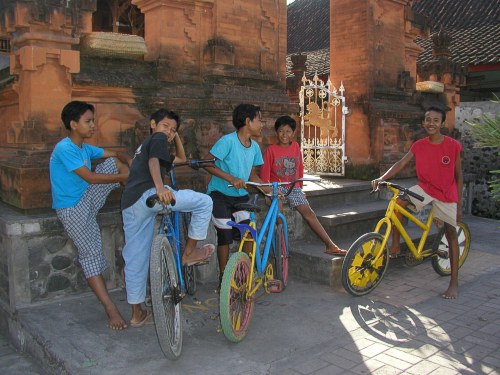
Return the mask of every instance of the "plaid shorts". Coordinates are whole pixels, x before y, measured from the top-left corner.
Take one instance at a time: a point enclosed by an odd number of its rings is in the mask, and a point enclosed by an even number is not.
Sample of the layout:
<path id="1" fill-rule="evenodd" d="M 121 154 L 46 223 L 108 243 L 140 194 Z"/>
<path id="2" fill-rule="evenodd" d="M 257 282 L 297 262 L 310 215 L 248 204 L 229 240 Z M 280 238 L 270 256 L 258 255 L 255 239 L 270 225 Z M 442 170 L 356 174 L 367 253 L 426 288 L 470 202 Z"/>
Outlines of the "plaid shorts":
<path id="1" fill-rule="evenodd" d="M 292 208 L 296 207 L 300 205 L 307 205 L 309 204 L 305 195 L 300 187 L 294 187 L 289 195 L 285 198 L 285 202 L 289 204 Z M 278 186 L 278 191 L 283 194 L 287 193 L 289 189 L 286 185 L 284 186 Z"/>
<path id="2" fill-rule="evenodd" d="M 82 198 L 76 206 L 56 210 L 57 215 L 69 237 L 76 246 L 78 253 L 78 260 L 83 270 L 85 277 L 88 278 L 102 274 L 108 266 L 108 264 L 103 252 L 100 228 L 97 222 L 97 213 L 103 206 L 107 198 L 111 191 L 119 187 L 120 183 L 113 183 L 109 184 L 101 184 L 89 185 Z M 113 158 L 108 158 L 102 163 L 96 166 L 95 173 L 112 174 L 117 174 L 118 170 Z"/>

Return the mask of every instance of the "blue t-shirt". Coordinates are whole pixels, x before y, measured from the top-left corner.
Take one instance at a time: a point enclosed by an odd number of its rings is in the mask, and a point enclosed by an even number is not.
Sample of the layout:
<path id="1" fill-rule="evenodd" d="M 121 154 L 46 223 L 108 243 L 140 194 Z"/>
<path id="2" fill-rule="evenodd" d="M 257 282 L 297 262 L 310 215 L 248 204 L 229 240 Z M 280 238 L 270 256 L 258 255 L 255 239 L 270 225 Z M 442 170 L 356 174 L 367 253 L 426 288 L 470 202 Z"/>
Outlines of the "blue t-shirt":
<path id="1" fill-rule="evenodd" d="M 241 143 L 238 137 L 237 132 L 233 132 L 226 135 L 217 141 L 209 152 L 217 159 L 215 165 L 223 171 L 235 177 L 248 181 L 252 168 L 263 164 L 262 154 L 259 146 L 256 141 L 251 140 L 251 145 L 247 148 Z M 233 187 L 228 187 L 229 182 L 216 176 L 212 176 L 208 186 L 207 194 L 213 191 L 218 191 L 229 196 L 245 196 L 249 193 L 244 189 L 237 189 Z"/>
<path id="2" fill-rule="evenodd" d="M 72 207 L 77 205 L 85 192 L 89 184 L 75 173 L 73 171 L 83 166 L 91 170 L 91 161 L 102 157 L 105 151 L 101 148 L 83 143 L 81 148 L 72 142 L 68 136 L 56 144 L 51 156 L 49 165 L 51 186 L 53 203 L 51 208 L 58 209 Z"/>

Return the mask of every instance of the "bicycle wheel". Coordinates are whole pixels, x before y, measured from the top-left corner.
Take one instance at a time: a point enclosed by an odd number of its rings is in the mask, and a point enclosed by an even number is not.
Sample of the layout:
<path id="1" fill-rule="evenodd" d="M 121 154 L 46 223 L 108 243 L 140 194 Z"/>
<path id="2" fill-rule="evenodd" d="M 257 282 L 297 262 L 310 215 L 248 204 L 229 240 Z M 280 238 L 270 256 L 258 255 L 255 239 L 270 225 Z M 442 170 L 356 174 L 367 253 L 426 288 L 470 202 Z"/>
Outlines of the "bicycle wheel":
<path id="1" fill-rule="evenodd" d="M 286 287 L 288 278 L 288 261 L 289 255 L 286 238 L 286 234 L 283 228 L 283 224 L 277 224 L 275 229 L 274 238 L 275 243 L 274 250 L 274 254 L 276 270 L 276 276 L 282 283 L 283 290 Z"/>
<path id="2" fill-rule="evenodd" d="M 196 292 L 196 272 L 195 266 L 183 266 L 183 272 L 184 284 L 186 289 L 186 293 L 193 296 Z M 190 218 L 188 213 L 179 213 L 179 221 L 180 243 L 185 246 L 188 236 L 188 227 Z"/>
<path id="3" fill-rule="evenodd" d="M 151 249 L 150 268 L 151 296 L 157 336 L 161 348 L 165 356 L 171 360 L 175 360 L 180 356 L 182 348 L 182 316 L 180 287 L 174 259 L 170 245 L 165 235 L 156 235 Z"/>
<path id="4" fill-rule="evenodd" d="M 469 251 L 471 238 L 470 235 L 470 231 L 468 227 L 465 223 L 458 223 L 457 228 L 457 233 L 459 253 L 459 268 L 463 265 L 468 255 Z M 432 256 L 432 265 L 434 270 L 441 276 L 449 276 L 451 273 L 451 266 L 449 258 L 445 258 L 438 255 Z M 433 245 L 433 251 L 437 251 L 441 253 L 449 251 L 449 246 L 445 234 L 444 226 L 439 232 L 437 237 Z"/>
<path id="5" fill-rule="evenodd" d="M 375 232 L 370 232 L 363 235 L 356 240 L 350 248 L 344 259 L 342 266 L 342 284 L 347 292 L 354 296 L 359 296 L 364 295 L 370 292 L 379 284 L 383 277 L 388 266 L 389 252 L 387 245 L 382 249 L 383 236 Z M 383 252 L 378 259 L 374 261 L 375 257 L 381 252 Z"/>
<path id="6" fill-rule="evenodd" d="M 231 256 L 225 268 L 220 290 L 220 319 L 223 332 L 227 339 L 233 342 L 240 342 L 246 335 L 252 316 L 254 305 L 254 299 L 247 297 L 248 283 L 250 283 L 251 262 L 247 254 L 239 251 Z"/>

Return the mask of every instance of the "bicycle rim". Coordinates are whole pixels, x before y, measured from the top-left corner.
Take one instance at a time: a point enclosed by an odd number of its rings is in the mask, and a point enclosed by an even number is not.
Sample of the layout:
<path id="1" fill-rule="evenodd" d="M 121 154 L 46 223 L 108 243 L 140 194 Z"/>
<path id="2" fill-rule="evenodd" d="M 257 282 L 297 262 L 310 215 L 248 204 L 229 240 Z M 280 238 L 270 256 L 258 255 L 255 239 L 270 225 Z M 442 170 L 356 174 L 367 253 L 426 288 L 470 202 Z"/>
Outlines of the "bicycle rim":
<path id="1" fill-rule="evenodd" d="M 175 360 L 181 355 L 182 345 L 182 317 L 180 287 L 174 259 L 170 245 L 165 235 L 159 235 L 155 237 L 151 251 L 150 266 L 151 295 L 155 326 L 159 344 L 165 356 L 171 360 Z"/>
<path id="2" fill-rule="evenodd" d="M 379 284 L 383 277 L 387 268 L 389 255 L 387 246 L 382 248 L 383 237 L 380 233 L 371 232 L 363 235 L 356 240 L 350 248 L 344 259 L 342 266 L 342 283 L 346 291 L 355 296 L 359 296 L 364 295 L 370 292 Z M 375 261 L 375 259 L 382 251 L 382 253 Z"/>
<path id="3" fill-rule="evenodd" d="M 459 253 L 459 268 L 463 265 L 468 255 L 470 247 L 470 231 L 466 223 L 458 223 L 457 228 L 457 233 Z M 451 265 L 450 260 L 437 255 L 432 257 L 432 265 L 434 270 L 441 276 L 449 276 L 451 273 Z M 433 247 L 434 251 L 444 252 L 449 253 L 449 245 L 445 234 L 444 227 L 439 232 Z"/>
<path id="4" fill-rule="evenodd" d="M 239 342 L 246 336 L 247 330 L 251 320 L 254 306 L 254 300 L 247 298 L 248 283 L 250 282 L 251 261 L 245 253 L 239 252 L 231 256 L 225 268 L 221 285 L 220 294 L 220 319 L 223 332 L 227 339 L 233 342 Z"/>

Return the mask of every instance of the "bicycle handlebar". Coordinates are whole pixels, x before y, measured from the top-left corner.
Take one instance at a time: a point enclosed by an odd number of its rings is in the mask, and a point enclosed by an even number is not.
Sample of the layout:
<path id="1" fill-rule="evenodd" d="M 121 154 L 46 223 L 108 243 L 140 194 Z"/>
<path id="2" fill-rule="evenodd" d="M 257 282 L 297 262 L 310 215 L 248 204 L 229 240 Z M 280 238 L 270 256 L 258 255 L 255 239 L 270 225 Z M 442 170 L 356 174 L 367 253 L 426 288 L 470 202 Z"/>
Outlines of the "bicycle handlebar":
<path id="1" fill-rule="evenodd" d="M 284 195 L 285 197 L 289 195 L 297 183 L 302 182 L 314 182 L 319 181 L 322 179 L 318 177 L 307 177 L 305 178 L 303 177 L 290 182 L 274 182 L 262 183 L 250 181 L 249 181 L 244 184 L 258 187 L 267 186 L 273 186 L 273 184 L 277 184 L 278 186 L 287 185 L 291 185 L 287 192 Z M 228 187 L 233 187 L 233 185 L 229 184 Z"/>
<path id="2" fill-rule="evenodd" d="M 188 166 L 195 170 L 197 170 L 205 165 L 209 164 L 213 164 L 216 160 L 215 158 L 211 159 L 203 159 L 197 160 L 195 159 L 189 160 L 185 162 L 172 164 L 172 169 L 177 167 L 184 166 Z"/>
<path id="3" fill-rule="evenodd" d="M 413 192 L 410 190 L 402 186 L 395 183 L 384 181 L 378 183 L 379 186 L 386 186 L 393 187 L 393 188 L 404 192 L 420 201 L 424 201 L 425 198 L 418 194 Z"/>
<path id="4" fill-rule="evenodd" d="M 146 199 L 146 203 L 147 207 L 151 208 L 158 202 L 159 202 L 157 194 L 153 194 Z M 175 206 L 176 201 L 174 200 L 176 199 L 172 199 L 170 203 L 171 206 Z"/>

